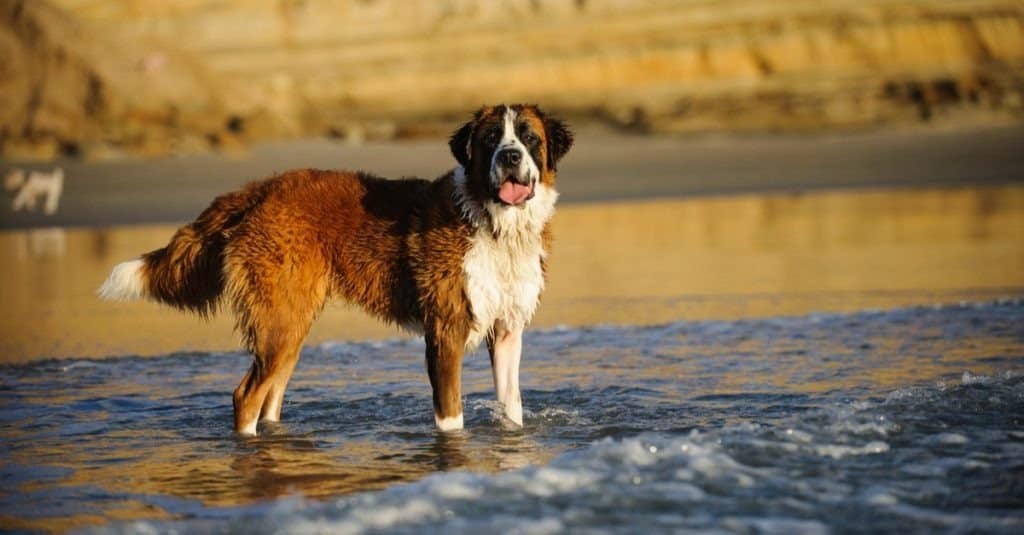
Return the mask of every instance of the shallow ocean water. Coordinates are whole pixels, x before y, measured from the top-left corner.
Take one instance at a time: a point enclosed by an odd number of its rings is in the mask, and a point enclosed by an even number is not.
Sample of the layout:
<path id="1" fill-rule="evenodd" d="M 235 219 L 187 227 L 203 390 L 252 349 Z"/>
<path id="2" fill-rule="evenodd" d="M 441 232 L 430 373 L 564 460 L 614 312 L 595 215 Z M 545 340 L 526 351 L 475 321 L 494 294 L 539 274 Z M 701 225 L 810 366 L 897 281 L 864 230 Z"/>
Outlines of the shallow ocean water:
<path id="1" fill-rule="evenodd" d="M 786 533 L 908 531 L 972 531 L 1020 533 L 1024 525 L 1024 301 L 996 302 L 748 320 L 681 322 L 649 327 L 556 328 L 535 330 L 526 335 L 522 382 L 527 425 L 521 430 L 506 428 L 498 416 L 485 352 L 466 358 L 466 430 L 452 435 L 434 432 L 420 340 L 322 344 L 306 348 L 286 398 L 282 424 L 262 428 L 259 438 L 239 438 L 230 434 L 230 393 L 249 364 L 244 353 L 179 353 L 159 357 L 55 360 L 0 366 L 0 468 L 5 484 L 0 491 L 0 527 L 20 530 L 83 528 L 119 532 L 355 533 L 369 531 L 667 532 L 679 530 Z"/>

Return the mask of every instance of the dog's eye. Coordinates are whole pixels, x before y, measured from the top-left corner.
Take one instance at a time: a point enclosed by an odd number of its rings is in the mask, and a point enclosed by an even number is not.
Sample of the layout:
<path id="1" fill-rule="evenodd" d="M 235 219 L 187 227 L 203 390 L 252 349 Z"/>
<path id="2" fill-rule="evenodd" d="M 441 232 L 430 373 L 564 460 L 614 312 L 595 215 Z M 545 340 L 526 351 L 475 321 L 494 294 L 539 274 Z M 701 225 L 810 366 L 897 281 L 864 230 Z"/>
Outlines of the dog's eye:
<path id="1" fill-rule="evenodd" d="M 497 144 L 500 139 L 500 134 L 496 131 L 490 131 L 485 135 L 484 142 L 489 146 L 493 146 Z"/>
<path id="2" fill-rule="evenodd" d="M 531 132 L 526 132 L 523 137 L 524 144 L 532 145 L 536 143 L 540 140 L 537 135 Z"/>

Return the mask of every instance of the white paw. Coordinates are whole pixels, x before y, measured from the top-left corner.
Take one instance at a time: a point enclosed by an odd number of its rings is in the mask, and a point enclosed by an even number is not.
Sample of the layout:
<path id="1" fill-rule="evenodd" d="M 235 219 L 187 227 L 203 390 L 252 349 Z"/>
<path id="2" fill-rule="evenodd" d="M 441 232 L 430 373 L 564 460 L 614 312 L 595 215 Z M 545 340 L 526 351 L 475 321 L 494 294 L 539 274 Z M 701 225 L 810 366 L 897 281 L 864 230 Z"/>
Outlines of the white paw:
<path id="1" fill-rule="evenodd" d="M 521 427 L 523 424 L 523 412 L 521 400 L 516 399 L 516 400 L 508 402 L 504 404 L 504 413 L 506 418 L 516 425 Z"/>
<path id="2" fill-rule="evenodd" d="M 463 414 L 451 417 L 442 418 L 435 414 L 435 422 L 438 429 L 444 432 L 461 430 L 464 426 Z"/>

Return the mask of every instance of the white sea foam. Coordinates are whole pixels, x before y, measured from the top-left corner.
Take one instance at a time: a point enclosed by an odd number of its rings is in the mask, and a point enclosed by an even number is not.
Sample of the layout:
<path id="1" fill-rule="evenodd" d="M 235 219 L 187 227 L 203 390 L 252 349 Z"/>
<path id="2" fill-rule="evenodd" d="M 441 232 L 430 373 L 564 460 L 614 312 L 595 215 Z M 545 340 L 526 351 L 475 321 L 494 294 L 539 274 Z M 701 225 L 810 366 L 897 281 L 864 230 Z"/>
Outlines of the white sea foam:
<path id="1" fill-rule="evenodd" d="M 890 447 L 886 442 L 878 441 L 873 441 L 860 446 L 855 446 L 831 444 L 824 444 L 815 446 L 814 451 L 819 455 L 826 456 L 837 459 L 853 455 L 866 455 L 883 453 L 889 451 Z"/>
<path id="2" fill-rule="evenodd" d="M 449 471 L 379 490 L 321 500 L 297 498 L 224 510 L 203 506 L 166 510 L 181 521 L 114 525 L 113 531 L 145 533 L 277 533 L 730 532 L 821 532 L 856 528 L 868 531 L 933 530 L 1017 533 L 1024 524 L 1024 501 L 1007 490 L 1007 475 L 1019 463 L 1021 434 L 1014 426 L 1024 398 L 1024 383 L 1012 374 L 997 374 L 980 365 L 964 375 L 960 368 L 944 367 L 945 387 L 937 386 L 935 374 L 911 379 L 887 396 L 881 389 L 848 388 L 850 375 L 841 376 L 837 392 L 801 391 L 792 381 L 817 381 L 845 371 L 784 350 L 799 333 L 811 344 L 858 346 L 863 337 L 895 325 L 900 336 L 937 329 L 918 329 L 914 318 L 932 311 L 918 309 L 856 316 L 867 332 L 846 333 L 836 326 L 850 323 L 850 316 L 824 315 L 811 322 L 798 318 L 631 329 L 622 327 L 534 334 L 529 346 L 541 348 L 532 363 L 548 367 L 578 358 L 587 371 L 621 366 L 627 373 L 593 377 L 590 382 L 531 387 L 527 397 L 527 430 L 508 431 L 497 425 L 501 406 L 491 398 L 486 360 L 467 367 L 467 432 L 454 439 L 427 431 L 430 400 L 420 375 L 402 377 L 402 365 L 421 373 L 421 350 L 403 342 L 325 346 L 317 368 L 298 368 L 326 384 L 308 393 L 296 388 L 291 403 L 328 411 L 313 418 L 292 420 L 293 431 L 331 439 L 294 457 L 344 457 L 347 434 L 333 432 L 354 422 L 358 441 L 375 432 L 389 437 L 378 444 L 404 446 L 382 462 L 431 470 L 434 463 Z M 387 400 L 369 386 L 365 376 L 349 382 L 349 359 L 359 359 L 387 385 Z M 996 349 L 973 356 L 1011 363 L 1019 351 Z M 291 454 L 273 458 L 281 474 L 296 473 Z M 386 410 L 395 423 L 379 428 L 364 425 Z M 695 346 L 682 349 L 657 345 L 684 336 Z M 685 354 L 685 366 L 670 369 L 665 354 Z M 532 452 L 566 451 L 543 465 Z M 935 362 L 930 341 L 922 352 L 921 366 Z M 977 314 L 970 310 L 954 318 L 957 329 Z M 333 411 L 333 396 L 347 400 L 349 409 Z M 876 357 L 875 366 L 891 366 L 888 353 Z M 791 381 L 778 387 L 759 372 Z M 795 360 L 778 369 L 773 357 Z M 953 307 L 933 314 L 944 321 Z M 266 445 L 270 454 L 285 445 Z M 702 396 L 717 389 L 727 395 Z M 104 406 L 91 400 L 83 408 Z M 310 385 L 308 376 L 295 384 Z"/>
<path id="3" fill-rule="evenodd" d="M 965 370 L 961 378 L 961 383 L 965 385 L 982 384 L 986 384 L 992 382 L 992 377 L 981 375 L 975 375 Z"/>
<path id="4" fill-rule="evenodd" d="M 886 454 L 893 448 L 887 441 L 864 439 L 886 434 L 899 435 L 903 428 L 889 427 L 884 405 L 858 402 L 824 409 L 772 425 L 747 423 L 678 436 L 648 434 L 618 440 L 606 439 L 554 459 L 551 463 L 493 475 L 460 472 L 435 474 L 415 483 L 394 486 L 384 491 L 355 495 L 324 504 L 299 498 L 284 500 L 259 520 L 236 520 L 228 526 L 212 521 L 187 521 L 180 523 L 138 523 L 120 527 L 119 531 L 137 533 L 177 532 L 316 533 L 416 532 L 439 531 L 458 533 L 494 532 L 555 533 L 605 525 L 656 528 L 672 531 L 752 531 L 772 533 L 825 533 L 830 525 L 819 517 L 821 511 L 874 510 L 931 525 L 957 526 L 958 517 L 908 505 L 901 500 L 917 485 L 894 490 L 908 476 L 915 481 L 945 481 L 955 469 L 990 470 L 987 464 L 954 457 L 933 457 L 905 463 L 896 477 L 860 489 L 854 482 L 833 480 L 832 476 L 795 478 L 786 466 L 814 467 L 824 457 L 831 463 L 847 463 L 849 458 Z M 915 438 L 919 448 L 969 445 L 962 433 L 946 432 Z M 901 409 L 912 411 L 928 407 L 935 399 L 919 395 Z M 651 515 L 649 507 L 664 508 L 671 501 L 673 514 Z M 780 513 L 737 515 L 736 510 L 757 511 L 767 507 Z M 480 410 L 492 410 L 490 401 L 472 404 Z M 970 525 L 999 526 L 974 517 Z M 930 485 L 931 492 L 942 492 L 941 486 Z M 779 465 L 778 456 L 789 460 Z"/>
<path id="5" fill-rule="evenodd" d="M 66 363 L 61 366 L 61 371 L 66 372 L 78 369 L 90 369 L 99 367 L 104 365 L 100 363 L 94 361 L 84 360 L 74 361 Z"/>
<path id="6" fill-rule="evenodd" d="M 928 438 L 929 441 L 937 444 L 950 445 L 961 445 L 966 444 L 971 440 L 962 434 L 945 432 L 947 433 L 941 433 Z"/>

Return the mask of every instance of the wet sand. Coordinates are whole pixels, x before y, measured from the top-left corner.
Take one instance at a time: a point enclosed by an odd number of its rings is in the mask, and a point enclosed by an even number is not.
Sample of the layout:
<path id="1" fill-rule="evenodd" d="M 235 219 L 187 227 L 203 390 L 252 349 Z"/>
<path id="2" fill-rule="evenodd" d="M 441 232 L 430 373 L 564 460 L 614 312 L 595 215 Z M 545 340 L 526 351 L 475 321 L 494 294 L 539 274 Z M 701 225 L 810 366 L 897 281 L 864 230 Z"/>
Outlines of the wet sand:
<path id="1" fill-rule="evenodd" d="M 570 204 L 562 205 L 554 221 L 555 237 L 547 286 L 534 328 L 604 324 L 645 325 L 683 320 L 761 317 L 955 302 L 1024 295 L 1024 185 L 973 186 L 863 190 Z M 174 224 L 100 228 L 16 230 L 0 232 L 0 301 L 5 305 L 0 311 L 0 363 L 49 358 L 163 354 L 179 351 L 235 350 L 238 346 L 228 313 L 208 322 L 150 302 L 112 303 L 99 301 L 93 293 L 115 263 L 163 245 L 175 231 Z M 355 309 L 337 302 L 327 307 L 306 342 L 392 338 L 403 334 Z"/>
<path id="2" fill-rule="evenodd" d="M 765 192 L 809 191 L 832 188 L 998 184 L 1024 181 L 1024 125 L 945 128 L 933 127 L 808 136 L 693 137 L 673 138 L 630 136 L 592 128 L 580 128 L 575 147 L 561 164 L 559 187 L 563 203 Z M 66 173 L 65 191 L 59 212 L 52 217 L 11 211 L 9 191 L 0 196 L 0 229 L 46 226 L 100 226 L 185 221 L 197 215 L 215 196 L 252 180 L 297 167 L 362 169 L 387 177 L 416 176 L 433 178 L 451 169 L 454 163 L 444 140 L 375 143 L 353 146 L 321 139 L 255 145 L 244 154 L 191 155 L 154 160 L 134 159 L 90 163 L 66 158 L 47 165 L 0 161 L 0 173 L 14 167 L 47 170 L 59 165 Z"/>
<path id="3" fill-rule="evenodd" d="M 698 138 L 643 138 L 584 129 L 560 171 L 561 204 L 554 222 L 556 238 L 548 287 L 534 325 L 651 324 L 679 320 L 760 317 L 985 299 L 1024 294 L 1024 151 L 1019 150 L 1024 125 L 961 130 L 908 130 L 812 137 Z M 346 146 L 321 139 L 257 146 L 246 156 L 198 155 L 152 161 L 129 160 L 94 163 L 60 161 L 68 179 L 60 212 L 50 219 L 38 214 L 13 214 L 5 201 L 0 236 L 0 317 L 0 362 L 237 348 L 227 313 L 207 322 L 151 303 L 104 303 L 93 294 L 114 264 L 165 244 L 179 223 L 196 215 L 216 195 L 258 176 L 302 165 L 372 169 L 388 177 L 441 172 L 451 164 L 444 142 L 434 141 Z M 314 326 L 307 343 L 385 338 L 403 335 L 351 307 L 333 303 Z"/>

